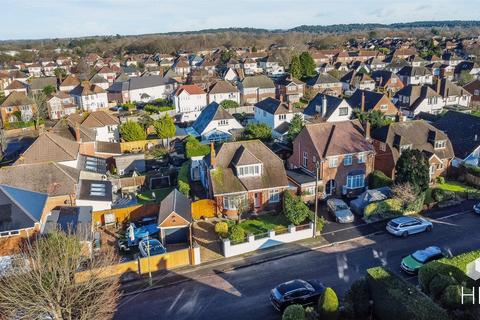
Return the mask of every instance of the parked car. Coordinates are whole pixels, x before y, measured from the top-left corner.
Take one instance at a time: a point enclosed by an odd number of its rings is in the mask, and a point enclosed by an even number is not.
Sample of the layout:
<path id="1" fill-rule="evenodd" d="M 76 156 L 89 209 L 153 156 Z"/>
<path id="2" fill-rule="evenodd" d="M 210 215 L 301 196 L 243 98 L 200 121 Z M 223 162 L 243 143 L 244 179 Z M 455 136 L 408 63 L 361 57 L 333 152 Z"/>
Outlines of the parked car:
<path id="1" fill-rule="evenodd" d="M 403 216 L 405 217 L 401 217 L 393 219 L 388 222 L 386 227 L 387 231 L 393 235 L 398 236 L 407 237 L 411 234 L 419 233 L 424 231 L 429 232 L 433 230 L 433 224 L 429 221 L 423 218 L 415 217 L 409 217 Z"/>
<path id="2" fill-rule="evenodd" d="M 334 216 L 337 222 L 342 223 L 349 223 L 353 222 L 354 218 L 353 214 L 348 206 L 343 200 L 339 199 L 332 198 L 332 199 L 327 200 L 327 205 L 329 212 L 331 212 Z"/>
<path id="3" fill-rule="evenodd" d="M 403 258 L 400 266 L 403 271 L 409 274 L 417 274 L 419 269 L 425 264 L 431 261 L 440 259 L 446 256 L 439 247 L 435 246 L 431 246 L 422 250 L 418 250 L 411 254 Z"/>
<path id="4" fill-rule="evenodd" d="M 473 209 L 476 214 L 480 214 L 480 202 L 478 203 L 475 205 L 474 205 Z"/>
<path id="5" fill-rule="evenodd" d="M 325 286 L 320 282 L 316 280 L 309 280 L 307 281 L 299 279 L 295 279 L 281 284 L 270 291 L 270 300 L 275 309 L 282 311 L 288 306 L 292 304 L 298 304 L 305 305 L 315 303 L 317 302 L 320 296 L 325 290 Z"/>

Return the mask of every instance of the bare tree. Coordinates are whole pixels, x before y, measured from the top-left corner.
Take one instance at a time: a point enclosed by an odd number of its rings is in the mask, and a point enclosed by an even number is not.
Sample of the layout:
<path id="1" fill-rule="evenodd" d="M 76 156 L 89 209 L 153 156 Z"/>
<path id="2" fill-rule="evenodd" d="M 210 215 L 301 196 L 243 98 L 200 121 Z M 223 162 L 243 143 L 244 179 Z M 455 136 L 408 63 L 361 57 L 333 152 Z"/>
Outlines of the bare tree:
<path id="1" fill-rule="evenodd" d="M 47 98 L 45 94 L 41 91 L 39 92 L 31 93 L 30 97 L 36 107 L 34 111 L 33 118 L 35 122 L 35 128 L 38 129 L 40 124 L 41 119 L 46 119 L 48 116 Z"/>
<path id="2" fill-rule="evenodd" d="M 67 234 L 61 231 L 54 231 L 46 237 L 40 238 L 33 243 L 29 242 L 17 257 L 14 265 L 0 280 L 0 318 L 13 319 L 45 319 L 64 320 L 111 319 L 115 311 L 119 297 L 119 283 L 116 277 L 105 276 L 107 272 L 105 268 L 115 262 L 115 255 L 108 250 L 92 255 L 89 250 L 85 250 L 84 242 L 78 234 Z"/>
<path id="3" fill-rule="evenodd" d="M 413 202 L 417 199 L 418 195 L 415 192 L 411 185 L 407 182 L 408 183 L 397 184 L 393 186 L 392 190 L 394 197 L 395 198 L 399 200 L 402 204 L 402 207 L 405 209 L 408 205 L 408 204 Z"/>

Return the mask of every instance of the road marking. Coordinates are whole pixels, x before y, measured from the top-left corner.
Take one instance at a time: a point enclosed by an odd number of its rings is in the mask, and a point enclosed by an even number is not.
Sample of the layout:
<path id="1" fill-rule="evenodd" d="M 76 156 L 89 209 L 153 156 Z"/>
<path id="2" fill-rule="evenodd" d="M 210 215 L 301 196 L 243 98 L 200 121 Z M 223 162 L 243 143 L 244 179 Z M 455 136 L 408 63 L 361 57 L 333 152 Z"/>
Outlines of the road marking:
<path id="1" fill-rule="evenodd" d="M 473 212 L 473 210 L 467 210 L 465 211 L 464 211 L 452 214 L 442 217 L 436 219 L 432 218 L 429 219 L 432 220 L 434 221 L 437 220 L 443 220 L 453 217 L 462 215 L 467 214 Z"/>

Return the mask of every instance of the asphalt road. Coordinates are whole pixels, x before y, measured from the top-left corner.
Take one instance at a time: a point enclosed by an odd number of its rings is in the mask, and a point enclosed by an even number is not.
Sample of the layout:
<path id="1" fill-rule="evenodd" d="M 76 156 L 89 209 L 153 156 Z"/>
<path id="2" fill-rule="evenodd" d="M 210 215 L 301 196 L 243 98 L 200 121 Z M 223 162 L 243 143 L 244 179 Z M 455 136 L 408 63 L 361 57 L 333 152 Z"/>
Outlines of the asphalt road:
<path id="1" fill-rule="evenodd" d="M 406 239 L 394 237 L 384 232 L 370 237 L 318 249 L 253 266 L 242 268 L 229 272 L 216 272 L 204 277 L 136 295 L 125 297 L 121 302 L 115 318 L 119 320 L 128 319 L 166 319 L 170 320 L 183 319 L 231 319 L 280 319 L 280 315 L 270 305 L 268 299 L 269 290 L 278 284 L 295 278 L 312 279 L 320 279 L 325 285 L 330 286 L 340 295 L 348 288 L 353 281 L 365 275 L 365 270 L 373 266 L 384 265 L 403 275 L 399 267 L 402 257 L 416 250 L 431 245 L 437 245 L 453 254 L 457 254 L 480 247 L 480 234 L 478 230 L 480 223 L 480 217 L 470 212 L 456 215 L 460 208 L 456 208 L 432 214 L 434 226 L 433 232 L 413 235 Z M 408 281 L 415 282 L 415 278 L 410 277 Z"/>

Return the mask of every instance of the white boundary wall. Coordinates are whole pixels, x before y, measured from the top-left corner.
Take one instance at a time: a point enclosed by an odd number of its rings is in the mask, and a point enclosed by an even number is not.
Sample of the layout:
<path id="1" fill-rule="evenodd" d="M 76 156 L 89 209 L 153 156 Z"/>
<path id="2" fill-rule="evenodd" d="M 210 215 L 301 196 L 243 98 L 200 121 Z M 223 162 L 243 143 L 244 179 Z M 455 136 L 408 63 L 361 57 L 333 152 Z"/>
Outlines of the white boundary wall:
<path id="1" fill-rule="evenodd" d="M 268 237 L 263 238 L 255 240 L 255 238 L 253 235 L 249 235 L 247 241 L 239 244 L 231 244 L 229 239 L 223 239 L 223 253 L 225 257 L 229 257 L 239 255 L 250 252 L 271 247 L 274 246 L 297 241 L 309 238 L 313 236 L 313 223 L 310 223 L 308 228 L 297 231 L 295 225 L 289 225 L 288 232 L 283 234 L 275 235 L 275 231 L 269 231 Z"/>

